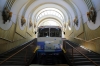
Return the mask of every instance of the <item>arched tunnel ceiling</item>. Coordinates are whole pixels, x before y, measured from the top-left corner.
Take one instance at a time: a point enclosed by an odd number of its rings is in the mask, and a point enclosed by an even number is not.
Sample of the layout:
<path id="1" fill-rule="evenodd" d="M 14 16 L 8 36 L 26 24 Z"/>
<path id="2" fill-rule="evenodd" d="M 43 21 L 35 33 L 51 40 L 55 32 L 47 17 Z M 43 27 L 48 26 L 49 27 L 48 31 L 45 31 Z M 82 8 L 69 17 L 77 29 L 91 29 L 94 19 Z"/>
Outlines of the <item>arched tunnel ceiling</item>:
<path id="1" fill-rule="evenodd" d="M 45 8 L 41 10 L 37 13 L 36 18 L 37 21 L 44 16 L 50 15 L 55 16 L 59 18 L 63 21 L 64 19 L 64 17 L 63 13 L 59 10 L 55 8 Z M 34 15 L 33 14 L 33 16 L 34 16 Z"/>
<path id="2" fill-rule="evenodd" d="M 41 22 L 38 26 L 51 26 L 49 25 L 54 26 L 61 26 L 60 22 L 57 21 L 59 20 L 51 19 L 46 19 L 42 21 Z"/>
<path id="3" fill-rule="evenodd" d="M 64 15 L 65 19 L 68 20 L 68 17 L 66 12 L 62 7 L 57 5 L 58 4 L 46 4 L 42 5 L 39 7 L 34 11 L 31 11 L 33 12 L 32 17 L 32 18 L 34 21 L 36 16 L 34 15 L 37 15 L 38 12 L 44 8 L 55 8 L 60 10 Z M 64 20 L 60 22 L 62 22 L 62 23 L 66 21 Z M 35 20 L 34 22 L 36 22 Z M 54 6 L 55 6 L 56 7 L 54 7 Z M 51 17 L 52 17 L 52 16 L 51 15 Z"/>
<path id="4" fill-rule="evenodd" d="M 24 6 L 25 8 L 23 10 L 24 13 L 20 15 L 24 15 L 26 19 L 28 19 L 32 17 L 34 18 L 32 18 L 34 21 L 35 18 L 33 17 L 38 13 L 35 12 L 37 12 L 44 8 L 48 7 L 51 8 L 49 7 L 53 8 L 51 7 L 56 8 L 62 11 L 63 14 L 64 12 L 65 22 L 69 21 L 68 20 L 70 15 L 71 19 L 74 19 L 75 15 L 75 11 L 74 13 L 75 10 L 73 9 L 74 7 L 73 6 L 75 5 L 71 6 L 73 5 L 68 2 L 72 2 L 76 5 L 77 3 L 78 9 L 79 7 L 80 12 L 81 11 L 81 13 L 86 13 L 88 10 L 86 8 L 86 6 L 82 0 L 78 0 L 78 2 L 81 2 L 79 3 L 78 4 L 75 0 L 42 0 L 44 1 L 40 0 L 23 0 L 25 1 L 21 0 L 16 0 L 15 4 L 13 6 L 11 11 L 15 13 L 13 14 L 17 14 L 19 12 L 19 13 L 23 11 L 18 11 L 20 9 L 21 10 Z M 83 9 L 87 11 L 85 11 L 84 12 L 81 10 L 80 9 L 81 8 L 82 10 L 82 6 L 83 7 L 86 9 Z M 15 8 L 13 8 L 17 5 L 17 6 L 21 6 L 18 8 L 19 7 Z M 80 3 L 82 3 L 81 5 L 83 5 L 81 6 L 78 6 L 79 5 L 80 5 Z M 20 4 L 18 5 L 18 3 L 22 3 Z M 33 16 L 31 15 L 35 15 Z M 22 1 L 24 2 L 21 2 Z M 44 7 L 41 7 L 42 6 Z"/>
<path id="5" fill-rule="evenodd" d="M 33 22 L 37 22 L 35 21 L 36 20 L 36 14 L 38 14 L 38 13 L 41 9 L 43 9 L 43 8 L 57 8 L 57 9 L 61 10 L 62 13 L 64 13 L 64 17 L 65 19 L 62 20 L 61 22 L 65 23 L 64 22 L 68 22 L 68 20 L 69 19 L 68 16 L 71 16 L 72 19 L 74 19 L 75 16 L 74 10 L 71 7 L 69 4 L 64 1 L 65 0 L 53 1 L 53 0 L 49 0 L 47 1 L 47 0 L 44 0 L 43 2 L 42 1 L 36 1 L 31 4 L 29 7 L 27 8 L 25 16 L 33 16 L 32 20 L 34 20 Z M 34 13 L 33 15 L 29 15 L 33 13 Z M 57 7 L 60 7 L 60 8 L 57 8 Z M 39 8 L 40 6 L 41 8 Z M 39 4 L 37 5 L 37 4 Z M 53 4 L 53 6 L 52 5 Z M 54 6 L 54 5 L 56 5 Z M 32 9 L 32 8 L 34 8 Z M 35 4 L 36 4 L 36 5 Z M 48 5 L 49 4 L 49 5 Z M 42 6 L 42 7 L 41 7 Z M 34 12 L 35 12 L 35 13 Z M 52 17 L 53 17 L 53 16 Z"/>
<path id="6" fill-rule="evenodd" d="M 66 3 L 64 0 L 58 0 L 57 2 L 56 0 L 43 0 L 42 2 L 41 0 L 38 0 L 32 3 L 31 5 L 29 5 L 29 7 L 27 8 L 25 16 L 29 16 L 29 14 L 33 10 L 33 11 L 36 10 L 37 8 L 45 4 L 50 4 L 50 3 L 53 3 L 53 4 L 58 4 L 59 6 L 62 6 L 62 8 L 63 8 L 69 11 L 73 18 L 74 17 L 74 12 L 73 9 L 71 7 L 68 3 Z M 51 7 L 55 7 L 56 8 L 56 7 L 51 5 Z M 48 6 L 45 6 L 45 7 L 48 7 Z M 50 6 L 49 7 L 50 7 Z"/>
<path id="7" fill-rule="evenodd" d="M 4 24 L 0 24 L 0 27 L 5 30 L 8 30 L 11 26 L 14 23 L 19 22 L 19 23 L 20 26 L 18 27 L 22 28 L 21 23 L 21 19 L 23 15 L 26 21 L 25 26 L 28 26 L 29 28 L 29 23 L 32 22 L 33 24 L 32 28 L 36 28 L 34 27 L 37 26 L 44 20 L 47 19 L 51 19 L 51 18 L 59 21 L 56 22 L 61 24 L 60 25 L 63 27 L 61 28 L 65 28 L 65 30 L 69 28 L 67 27 L 73 28 L 73 26 L 76 30 L 80 30 L 79 29 L 81 25 L 81 24 L 86 23 L 87 23 L 88 27 L 92 30 L 93 30 L 97 29 L 100 25 L 99 18 L 99 13 L 100 7 L 99 9 L 100 2 L 99 0 L 95 1 L 94 0 L 90 0 L 90 3 L 92 3 L 91 5 L 94 7 L 97 13 L 97 18 L 95 23 L 97 24 L 94 24 L 88 20 L 87 12 L 91 11 L 88 9 L 90 9 L 88 5 L 85 1 L 86 0 L 15 0 L 15 1 L 11 7 L 12 16 L 11 21 L 8 26 L 8 23 L 6 28 L 5 29 Z M 36 16 L 39 12 L 40 11 L 43 9 L 45 9 L 46 8 L 55 8 L 59 10 L 63 13 L 64 17 L 64 19 L 62 20 L 60 19 L 56 16 L 50 15 L 42 16 L 42 18 L 40 18 L 37 22 L 36 17 Z M 3 1 L 6 5 L 6 0 L 2 0 L 1 3 L 2 7 L 1 10 L 2 12 L 2 9 L 5 6 L 3 5 L 2 4 Z M 77 17 L 78 23 L 78 27 L 76 24 L 75 26 L 75 21 L 74 21 Z M 24 28 L 20 30 L 22 30 L 25 28 L 23 27 Z M 92 27 L 93 26 L 95 27 Z"/>
<path id="8" fill-rule="evenodd" d="M 70 21 L 72 24 L 75 17 L 76 16 L 78 16 L 79 19 L 81 16 L 81 15 L 85 17 L 83 17 L 84 22 L 86 22 L 88 20 L 85 16 L 86 16 L 86 11 L 87 13 L 88 9 L 86 5 L 83 0 L 76 0 L 78 1 L 74 0 L 42 0 L 44 1 L 38 0 L 24 0 L 24 2 L 22 2 L 24 3 L 17 5 L 21 7 L 16 7 L 20 9 L 19 11 L 14 8 L 16 6 L 16 2 L 18 2 L 17 3 L 21 1 L 17 0 L 16 0 L 15 5 L 13 5 L 12 10 L 14 12 L 16 12 L 16 14 L 19 13 L 18 15 L 21 17 L 22 16 L 24 16 L 27 22 L 31 21 L 30 20 L 34 23 L 32 24 L 38 24 L 38 22 L 36 22 L 36 16 L 41 9 L 48 8 L 55 8 L 59 10 L 64 14 L 64 18 L 66 18 L 62 21 L 60 20 L 60 21 L 62 25 L 63 28 L 65 24 L 68 25 L 66 23 Z M 85 10 L 84 12 L 81 7 L 81 5 Z M 54 17 L 55 16 L 50 16 L 52 17 L 59 20 L 59 19 Z M 12 19 L 13 21 L 17 19 Z M 15 16 L 13 18 L 17 16 L 12 15 Z M 45 16 L 44 20 L 46 18 Z M 83 13 L 84 15 L 82 15 Z M 71 26 L 72 28 L 72 25 Z"/>

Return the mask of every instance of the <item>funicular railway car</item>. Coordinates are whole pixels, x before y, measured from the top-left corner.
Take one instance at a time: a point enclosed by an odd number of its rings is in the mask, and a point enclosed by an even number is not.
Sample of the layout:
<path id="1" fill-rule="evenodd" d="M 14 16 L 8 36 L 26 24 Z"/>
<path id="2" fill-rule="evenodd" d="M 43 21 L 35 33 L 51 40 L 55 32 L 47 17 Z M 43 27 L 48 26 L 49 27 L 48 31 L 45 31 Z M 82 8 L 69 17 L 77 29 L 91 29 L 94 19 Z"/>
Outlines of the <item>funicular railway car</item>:
<path id="1" fill-rule="evenodd" d="M 64 55 L 63 48 L 63 42 L 62 35 L 62 31 L 61 27 L 57 26 L 40 26 L 39 28 L 38 26 L 37 33 L 37 48 L 34 59 L 33 63 L 35 64 L 39 64 L 37 66 L 41 65 L 42 66 L 46 66 L 44 65 L 48 66 L 52 66 L 50 65 L 55 66 L 68 66 L 67 63 L 67 61 Z"/>
<path id="2" fill-rule="evenodd" d="M 61 27 L 57 26 L 41 26 L 39 27 L 38 28 L 37 40 L 38 52 L 40 52 L 45 54 L 48 53 L 57 54 L 61 52 L 62 50 L 63 41 L 62 40 L 62 32 Z"/>

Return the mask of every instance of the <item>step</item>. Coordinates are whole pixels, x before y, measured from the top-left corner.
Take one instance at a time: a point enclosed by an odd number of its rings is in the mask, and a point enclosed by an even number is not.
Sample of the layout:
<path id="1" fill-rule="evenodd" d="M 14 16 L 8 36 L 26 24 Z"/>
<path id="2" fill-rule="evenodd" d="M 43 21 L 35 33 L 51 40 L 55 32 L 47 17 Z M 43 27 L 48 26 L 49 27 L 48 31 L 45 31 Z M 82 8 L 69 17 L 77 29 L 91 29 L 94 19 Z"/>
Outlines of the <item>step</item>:
<path id="1" fill-rule="evenodd" d="M 94 65 L 74 65 L 77 66 L 96 66 Z"/>
<path id="2" fill-rule="evenodd" d="M 78 64 L 83 65 L 85 65 L 94 64 L 89 61 L 78 61 L 73 63 L 76 65 L 80 65 Z M 96 63 L 100 63 L 100 61 L 96 61 Z"/>
<path id="3" fill-rule="evenodd" d="M 24 65 L 0 65 L 1 66 L 26 66 Z"/>
<path id="4" fill-rule="evenodd" d="M 1 65 L 25 65 L 25 62 L 15 61 L 6 61 L 6 62 Z"/>
<path id="5" fill-rule="evenodd" d="M 87 55 L 85 56 L 92 57 L 96 57 L 100 58 L 100 56 L 96 55 Z"/>
<path id="6" fill-rule="evenodd" d="M 88 60 L 89 59 L 83 58 L 74 58 L 74 61 L 81 61 L 79 60 L 84 61 Z M 91 60 L 96 61 L 100 61 L 100 58 L 91 58 Z M 70 58 L 70 60 L 71 60 L 71 59 Z"/>

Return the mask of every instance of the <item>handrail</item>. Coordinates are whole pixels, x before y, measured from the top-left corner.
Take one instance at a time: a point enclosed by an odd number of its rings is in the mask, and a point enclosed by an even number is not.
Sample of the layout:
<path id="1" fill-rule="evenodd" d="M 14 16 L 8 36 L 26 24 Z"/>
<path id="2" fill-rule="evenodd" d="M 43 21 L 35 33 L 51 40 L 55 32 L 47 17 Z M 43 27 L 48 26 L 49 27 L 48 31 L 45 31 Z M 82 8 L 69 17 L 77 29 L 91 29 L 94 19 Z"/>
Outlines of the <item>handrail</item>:
<path id="1" fill-rule="evenodd" d="M 4 60 L 0 62 L 0 65 L 5 62 L 11 58 L 15 55 L 17 54 L 26 48 L 34 42 L 31 42 L 31 43 L 27 45 L 23 48 L 18 51 L 10 56 Z"/>
<path id="2" fill-rule="evenodd" d="M 79 39 L 77 40 L 85 41 L 85 42 L 87 41 L 81 38 L 75 37 L 73 38 L 75 39 Z"/>
<path id="3" fill-rule="evenodd" d="M 98 64 L 93 61 L 85 55 L 79 51 L 74 47 L 67 42 L 66 43 L 73 48 L 82 55 L 94 64 L 94 65 L 99 66 Z"/>
<path id="4" fill-rule="evenodd" d="M 100 37 L 99 37 L 86 41 L 88 42 L 98 39 L 100 39 Z"/>
<path id="5" fill-rule="evenodd" d="M 80 40 L 87 42 L 90 42 L 96 40 L 96 39 L 100 39 L 100 37 L 97 37 L 89 40 L 85 40 L 81 38 L 75 37 L 73 38 Z"/>
<path id="6" fill-rule="evenodd" d="M 25 38 L 23 39 L 19 39 L 15 41 L 13 41 L 6 43 L 1 43 L 3 44 L 7 44 L 17 42 L 17 41 L 27 39 Z"/>

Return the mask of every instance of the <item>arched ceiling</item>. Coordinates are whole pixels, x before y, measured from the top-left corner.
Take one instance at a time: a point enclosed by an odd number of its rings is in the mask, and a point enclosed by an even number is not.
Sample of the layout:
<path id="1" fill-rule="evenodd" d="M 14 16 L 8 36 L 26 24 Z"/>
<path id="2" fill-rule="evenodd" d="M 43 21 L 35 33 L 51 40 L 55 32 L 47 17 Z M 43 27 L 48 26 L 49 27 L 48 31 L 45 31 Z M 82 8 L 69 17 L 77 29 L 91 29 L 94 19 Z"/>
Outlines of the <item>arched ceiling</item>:
<path id="1" fill-rule="evenodd" d="M 24 27 L 22 28 L 23 27 L 20 24 L 21 24 L 21 20 L 22 16 L 25 18 L 26 22 L 24 26 L 27 27 L 25 26 L 29 26 L 29 23 L 32 22 L 33 24 L 32 28 L 34 29 L 35 28 L 39 26 L 39 24 L 43 24 L 47 22 L 41 23 L 42 22 L 45 20 L 50 19 L 54 20 L 53 22 L 57 21 L 56 22 L 56 24 L 60 24 L 61 27 L 65 30 L 69 28 L 69 27 L 72 28 L 74 27 L 76 30 L 80 30 L 79 29 L 81 25 L 80 24 L 88 22 L 87 23 L 88 27 L 93 30 L 98 28 L 100 24 L 99 19 L 99 14 L 97 14 L 96 24 L 93 24 L 91 21 L 90 23 L 87 16 L 87 12 L 89 12 L 88 4 L 84 1 L 86 0 L 15 0 L 15 1 L 12 6 L 10 12 L 11 10 L 12 14 L 11 22 L 8 26 L 7 24 L 7 29 L 5 29 L 4 24 L 0 24 L 0 27 L 5 30 L 8 30 L 11 26 L 13 21 L 13 23 L 19 22 L 19 25 L 21 26 L 18 26 L 23 29 L 20 29 L 23 30 L 24 28 Z M 91 0 L 91 2 L 97 13 L 99 13 L 100 8 L 99 7 L 100 3 L 99 5 L 100 1 L 98 0 L 97 1 Z M 2 0 L 1 2 L 2 9 L 0 6 L 1 10 L 0 8 L 1 12 L 3 7 L 4 7 L 4 6 L 2 2 L 5 2 L 6 5 L 6 0 Z M 78 18 L 75 20 L 77 20 L 79 25 L 76 25 L 74 20 L 76 19 L 74 18 Z M 52 9 L 54 8 L 58 10 L 58 11 Z M 44 10 L 47 9 L 46 11 L 42 11 L 44 8 Z M 50 15 L 50 11 L 52 11 L 52 15 L 51 13 Z M 45 15 L 43 15 L 47 13 L 49 13 L 49 14 Z M 48 10 L 49 9 L 51 8 L 51 10 Z M 61 14 L 62 12 L 63 16 Z M 42 13 L 42 17 L 41 15 Z M 37 18 L 38 16 L 38 20 Z M 92 27 L 93 26 L 95 27 Z"/>
<path id="2" fill-rule="evenodd" d="M 61 26 L 61 25 L 57 20 L 53 19 L 46 19 L 42 21 L 41 22 L 38 26 Z"/>
<path id="3" fill-rule="evenodd" d="M 40 0 L 24 0 L 23 3 L 21 1 L 23 0 L 16 0 L 16 1 L 12 8 L 12 11 L 17 14 L 18 12 L 18 18 L 21 19 L 21 16 L 24 16 L 26 20 L 27 23 L 31 22 L 30 21 L 30 19 L 33 23 L 34 24 L 37 26 L 40 24 L 43 24 L 39 22 L 43 22 L 44 19 L 53 18 L 54 21 L 54 19 L 59 21 L 57 21 L 58 24 L 62 24 L 60 26 L 64 28 L 66 28 L 65 25 L 67 26 L 67 22 L 70 22 L 71 24 L 71 28 L 72 26 L 72 24 L 75 17 L 78 16 L 78 18 L 82 17 L 85 23 L 88 19 L 86 17 L 86 12 L 88 12 L 88 9 L 86 5 L 83 0 L 42 0 L 44 1 Z M 41 18 L 40 17 L 39 19 L 39 14 L 43 14 L 43 8 L 44 10 L 47 9 L 47 11 L 50 11 L 50 7 L 51 9 L 51 11 L 53 11 L 55 10 L 52 10 L 54 8 L 59 10 L 54 12 L 56 13 L 55 14 L 59 14 L 61 15 L 63 19 L 59 18 L 59 16 L 57 15 L 56 16 L 52 15 L 49 14 L 44 16 L 40 16 Z M 14 8 L 17 4 L 18 6 L 19 7 Z M 13 18 L 17 16 L 13 15 L 14 16 Z M 13 19 L 13 21 L 15 20 L 17 19 Z M 60 14 L 62 13 L 63 15 Z M 83 10 L 84 8 L 84 12 Z M 18 4 L 19 2 L 19 5 Z"/>
<path id="4" fill-rule="evenodd" d="M 35 17 L 36 17 L 36 15 L 40 10 L 44 8 L 56 8 L 60 10 L 63 10 L 63 12 L 62 13 L 64 13 L 64 17 L 66 18 L 64 20 L 60 22 L 65 22 L 68 21 L 68 15 L 70 15 L 71 17 L 73 17 L 72 19 L 74 19 L 74 16 L 75 16 L 73 9 L 71 7 L 69 4 L 62 0 L 56 1 L 55 0 L 44 0 L 44 1 L 40 1 L 41 0 L 36 1 L 32 3 L 27 9 L 25 14 L 25 18 L 26 16 L 31 16 L 29 14 L 32 14 L 33 12 L 34 14 L 32 16 L 34 16 L 32 20 L 34 19 L 35 20 L 36 18 Z M 62 9 L 59 9 L 59 8 L 62 8 Z M 34 13 L 36 11 L 37 13 Z M 56 6 L 54 6 L 55 4 Z M 39 6 L 40 6 L 40 9 Z M 33 21 L 36 22 L 36 21 Z M 48 4 L 50 4 L 48 5 Z M 52 5 L 52 4 L 54 4 Z M 58 8 L 58 7 L 60 7 Z M 34 8 L 32 9 L 32 8 Z M 37 10 L 37 9 L 39 9 Z M 69 11 L 71 11 L 69 12 Z M 70 13 L 70 12 L 72 12 Z M 67 14 L 67 13 L 69 13 Z"/>
<path id="5" fill-rule="evenodd" d="M 50 16 L 55 16 L 62 20 L 63 21 L 64 20 L 64 16 L 63 13 L 59 10 L 55 8 L 45 8 L 38 12 L 37 16 L 36 14 L 36 19 L 37 21 L 41 18 L 45 16 L 52 15 Z"/>
<path id="6" fill-rule="evenodd" d="M 69 27 L 72 28 L 74 27 L 76 30 L 79 30 L 80 26 L 82 27 L 83 25 L 81 24 L 87 23 L 88 27 L 92 30 L 98 29 L 97 28 L 100 26 L 99 17 L 100 12 L 99 14 L 100 6 L 99 8 L 100 2 L 100 0 L 95 0 L 97 1 L 91 0 L 90 1 L 92 5 L 95 9 L 97 13 L 97 16 L 95 24 L 94 23 L 89 21 L 87 15 L 87 11 L 88 13 L 90 8 L 87 7 L 89 7 L 87 3 L 89 1 L 87 0 L 87 2 L 84 0 L 15 0 L 15 1 L 11 7 L 12 16 L 11 21 L 9 24 L 9 26 L 8 24 L 6 29 L 2 23 L 1 25 L 2 21 L 0 24 L 0 27 L 5 30 L 9 29 L 11 26 L 13 21 L 13 23 L 14 23 L 18 22 L 20 26 L 19 26 L 21 29 L 22 31 L 24 28 L 25 27 L 21 26 L 21 20 L 22 16 L 25 18 L 26 22 L 24 26 L 27 27 L 25 26 L 29 26 L 29 23 L 32 22 L 33 24 L 32 28 L 34 29 L 35 28 L 39 26 L 39 24 L 43 24 L 46 22 L 42 23 L 41 22 L 45 21 L 43 20 L 47 20 L 51 19 L 55 21 L 51 21 L 54 22 L 56 21 L 57 24 L 60 24 L 61 27 L 65 30 L 69 28 Z M 0 11 L 4 10 L 3 9 L 4 6 L 5 8 L 4 3 L 5 5 L 7 0 L 1 0 L 0 3 L 0 9 L 1 7 Z M 76 19 L 78 21 L 78 25 L 76 25 L 74 20 Z M 38 15 L 37 17 L 38 14 L 42 14 L 41 19 L 40 16 L 37 20 Z M 43 9 L 45 10 L 47 7 L 47 9 L 51 8 L 51 10 L 48 10 L 44 12 Z M 43 16 L 46 12 L 47 14 L 49 11 L 49 14 L 48 14 L 44 16 Z M 63 15 L 63 17 L 61 14 L 61 16 L 58 15 L 62 13 Z M 51 13 L 50 15 L 50 11 L 52 11 L 52 15 Z M 54 10 L 52 9 L 56 9 L 59 11 Z M 62 17 L 62 18 L 60 17 L 62 16 Z"/>

